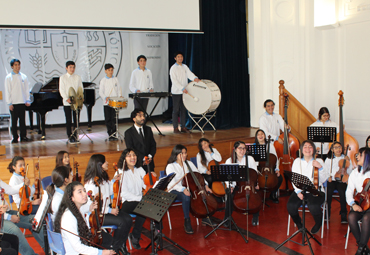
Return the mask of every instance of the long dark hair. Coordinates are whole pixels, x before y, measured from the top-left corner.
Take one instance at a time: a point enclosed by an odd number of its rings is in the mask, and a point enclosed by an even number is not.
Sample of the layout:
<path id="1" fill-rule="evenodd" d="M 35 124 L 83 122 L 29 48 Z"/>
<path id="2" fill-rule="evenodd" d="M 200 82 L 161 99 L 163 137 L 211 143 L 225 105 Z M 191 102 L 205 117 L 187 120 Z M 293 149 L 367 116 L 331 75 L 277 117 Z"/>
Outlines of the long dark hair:
<path id="1" fill-rule="evenodd" d="M 300 149 L 301 153 L 303 150 L 303 148 L 306 143 L 309 143 L 313 148 L 313 153 L 312 157 L 314 158 L 316 153 L 316 147 L 313 141 L 309 140 L 306 140 L 302 142 Z M 301 158 L 305 157 L 304 156 L 303 153 L 300 154 L 302 154 Z"/>
<path id="2" fill-rule="evenodd" d="M 172 163 L 176 162 L 177 158 L 177 155 L 181 154 L 183 149 L 185 149 L 187 152 L 187 148 L 184 145 L 178 144 L 176 145 L 175 145 L 167 162 L 167 165 Z"/>
<path id="3" fill-rule="evenodd" d="M 59 151 L 56 156 L 56 165 L 55 167 L 61 166 L 65 165 L 63 163 L 64 154 L 68 154 L 68 155 L 70 154 L 66 151 L 62 151 L 64 150 L 60 151 Z"/>
<path id="4" fill-rule="evenodd" d="M 237 163 L 237 157 L 236 150 L 239 146 L 240 144 L 244 144 L 245 146 L 245 142 L 241 141 L 238 141 L 234 143 L 234 146 L 231 157 L 232 161 L 232 163 Z"/>
<path id="5" fill-rule="evenodd" d="M 211 144 L 209 140 L 205 138 L 201 138 L 198 142 L 198 145 L 199 153 L 201 157 L 201 164 L 205 167 L 207 167 L 207 161 L 204 150 L 202 148 L 202 142 L 204 141 L 208 143 L 209 145 L 209 149 L 210 147 L 211 152 L 213 152 L 212 146 L 214 145 L 212 144 Z"/>
<path id="6" fill-rule="evenodd" d="M 258 129 L 255 134 L 255 144 L 259 145 L 259 142 L 257 136 L 260 131 L 262 131 L 264 133 L 265 137 L 265 144 L 267 144 L 266 132 L 265 134 L 264 130 L 260 129 Z"/>
<path id="7" fill-rule="evenodd" d="M 95 177 L 99 177 L 98 181 L 99 185 L 105 181 L 109 181 L 109 177 L 106 171 L 103 170 L 102 166 L 105 162 L 106 160 L 104 155 L 100 154 L 95 154 L 90 157 L 85 173 L 84 181 L 86 183 L 91 180 L 94 180 Z"/>
<path id="8" fill-rule="evenodd" d="M 370 135 L 369 135 L 366 140 L 366 144 L 365 147 L 369 148 L 368 144 L 369 138 L 370 140 Z"/>
<path id="9" fill-rule="evenodd" d="M 51 196 L 53 196 L 55 192 L 55 187 L 56 187 L 60 188 L 65 182 L 65 178 L 69 179 L 71 169 L 65 166 L 59 166 L 54 169 L 51 174 L 52 182 L 46 189 L 46 191 L 48 191 Z M 53 213 L 52 208 L 52 201 L 48 210 L 48 213 Z"/>
<path id="10" fill-rule="evenodd" d="M 9 164 L 7 169 L 8 169 L 10 173 L 12 173 L 16 171 L 12 168 L 15 167 L 16 167 L 16 165 L 19 160 L 23 160 L 24 162 L 24 158 L 20 156 L 15 156 Z"/>
<path id="11" fill-rule="evenodd" d="M 329 151 L 327 155 L 327 158 L 331 158 L 330 159 L 336 155 L 333 153 L 333 149 L 336 144 L 339 144 L 342 148 L 342 155 L 344 151 L 343 148 L 342 144 L 338 141 L 335 141 L 331 146 Z"/>
<path id="12" fill-rule="evenodd" d="M 364 147 L 363 147 L 359 149 L 359 153 L 361 154 L 364 153 L 363 167 L 359 166 L 358 167 L 358 171 L 361 172 L 361 168 L 363 169 L 362 174 L 364 174 L 370 171 L 370 148 Z"/>
<path id="13" fill-rule="evenodd" d="M 65 190 L 64 195 L 57 213 L 56 216 L 54 225 L 55 229 L 55 232 L 60 233 L 61 233 L 61 221 L 62 217 L 66 210 L 67 209 L 69 209 L 76 219 L 78 224 L 78 235 L 89 240 L 91 239 L 91 235 L 90 230 L 87 225 L 80 211 L 72 200 L 73 192 L 77 186 L 81 185 L 82 187 L 82 184 L 76 181 L 73 182 L 69 184 L 68 184 Z M 80 237 L 81 242 L 86 245 L 90 245 L 87 241 L 81 238 Z"/>
<path id="14" fill-rule="evenodd" d="M 123 167 L 123 163 L 126 157 L 130 152 L 134 152 L 137 156 L 138 155 L 136 151 L 135 150 L 131 148 L 128 148 L 126 149 L 122 152 L 118 162 L 117 165 L 118 168 L 124 170 L 122 171 L 127 171 L 128 169 L 127 163 L 126 161 L 124 166 Z M 136 167 L 140 166 L 139 165 L 138 161 L 137 159 L 135 166 Z"/>
<path id="15" fill-rule="evenodd" d="M 318 115 L 318 120 L 321 120 L 322 115 L 326 113 L 328 113 L 329 115 L 329 119 L 327 120 L 330 120 L 330 114 L 328 108 L 327 107 L 323 107 L 321 108 L 320 109 Z"/>

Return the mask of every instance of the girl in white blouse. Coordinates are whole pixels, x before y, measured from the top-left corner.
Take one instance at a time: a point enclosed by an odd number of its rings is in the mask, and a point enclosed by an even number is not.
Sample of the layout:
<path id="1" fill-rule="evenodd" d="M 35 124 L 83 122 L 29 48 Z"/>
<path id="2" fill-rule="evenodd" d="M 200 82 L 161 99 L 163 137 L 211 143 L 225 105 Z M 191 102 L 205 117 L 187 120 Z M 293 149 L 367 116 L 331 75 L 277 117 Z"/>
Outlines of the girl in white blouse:
<path id="1" fill-rule="evenodd" d="M 347 204 L 351 206 L 351 210 L 348 216 L 348 220 L 351 231 L 355 238 L 358 246 L 357 254 L 368 254 L 370 251 L 367 245 L 370 235 L 370 210 L 365 211 L 355 202 L 354 197 L 355 193 L 354 192 L 355 188 L 357 192 L 361 192 L 363 189 L 363 184 L 365 179 L 370 178 L 370 148 L 363 147 L 359 151 L 357 158 L 358 169 L 352 171 L 348 180 L 348 184 L 346 192 L 346 196 Z M 360 229 L 358 221 L 362 219 L 362 225 Z"/>

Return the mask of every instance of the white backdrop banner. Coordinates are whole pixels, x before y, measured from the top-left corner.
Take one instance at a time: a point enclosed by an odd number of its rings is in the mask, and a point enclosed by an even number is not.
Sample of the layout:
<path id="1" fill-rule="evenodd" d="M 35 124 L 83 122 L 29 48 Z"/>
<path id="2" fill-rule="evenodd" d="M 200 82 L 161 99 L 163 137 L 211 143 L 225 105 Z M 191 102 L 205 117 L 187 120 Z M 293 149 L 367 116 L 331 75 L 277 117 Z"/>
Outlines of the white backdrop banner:
<path id="1" fill-rule="evenodd" d="M 137 56 L 144 54 L 147 58 L 147 68 L 152 71 L 155 91 L 167 91 L 169 74 L 168 59 L 168 35 L 164 33 L 140 33 L 111 31 L 107 32 L 100 31 L 50 30 L 10 30 L 0 30 L 0 62 L 0 89 L 5 94 L 4 83 L 6 75 L 12 71 L 9 63 L 14 57 L 21 60 L 21 71 L 28 76 L 31 88 L 37 82 L 45 83 L 53 77 L 58 77 L 64 74 L 66 61 L 71 60 L 77 64 L 75 73 L 81 76 L 82 81 L 93 82 L 99 87 L 100 80 L 105 76 L 104 64 L 111 63 L 115 67 L 114 75 L 118 77 L 124 98 L 128 98 L 130 77 L 133 70 L 138 67 L 136 60 Z M 61 106 L 58 110 L 54 110 L 48 113 L 46 119 L 46 124 L 56 124 L 65 123 L 63 107 Z M 96 95 L 97 99 L 92 111 L 92 121 L 104 120 L 103 103 L 96 89 Z M 120 118 L 127 118 L 134 107 L 132 99 L 128 100 L 128 108 L 120 111 Z M 158 115 L 167 109 L 167 100 L 162 99 L 153 115 Z M 1 112 L 5 113 L 9 111 L 4 98 L 0 103 Z M 87 112 L 85 106 L 81 113 L 81 122 L 87 122 Z M 151 99 L 148 106 L 148 110 L 154 106 L 156 99 Z"/>

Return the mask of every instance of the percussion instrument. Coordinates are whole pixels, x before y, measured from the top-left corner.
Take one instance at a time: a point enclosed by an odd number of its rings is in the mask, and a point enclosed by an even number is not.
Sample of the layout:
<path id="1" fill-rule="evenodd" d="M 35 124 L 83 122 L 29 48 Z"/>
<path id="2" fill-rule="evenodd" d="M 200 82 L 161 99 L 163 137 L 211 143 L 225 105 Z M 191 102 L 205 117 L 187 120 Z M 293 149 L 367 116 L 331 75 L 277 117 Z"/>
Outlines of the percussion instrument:
<path id="1" fill-rule="evenodd" d="M 128 108 L 127 107 L 127 99 L 120 97 L 110 97 L 109 100 L 108 105 L 113 108 L 118 109 Z"/>

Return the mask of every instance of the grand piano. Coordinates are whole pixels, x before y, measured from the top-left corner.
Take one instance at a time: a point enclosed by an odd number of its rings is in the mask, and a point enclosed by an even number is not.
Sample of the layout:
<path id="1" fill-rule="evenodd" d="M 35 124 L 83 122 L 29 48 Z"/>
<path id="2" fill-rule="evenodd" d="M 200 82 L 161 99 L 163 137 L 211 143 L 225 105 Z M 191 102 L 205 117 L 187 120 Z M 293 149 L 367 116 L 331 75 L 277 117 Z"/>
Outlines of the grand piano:
<path id="1" fill-rule="evenodd" d="M 30 111 L 30 120 L 31 126 L 33 123 L 32 112 L 36 112 L 38 115 L 38 128 L 41 132 L 42 135 L 41 140 L 45 140 L 45 116 L 47 112 L 59 108 L 59 106 L 63 106 L 62 98 L 59 92 L 59 77 L 55 77 L 50 80 L 44 85 L 41 83 L 36 83 L 30 91 L 31 95 L 31 105 L 25 109 Z M 84 103 L 87 109 L 88 113 L 88 128 L 91 128 L 92 107 L 94 106 L 95 102 L 95 90 L 94 88 L 96 84 L 91 82 L 83 82 L 84 92 Z"/>

